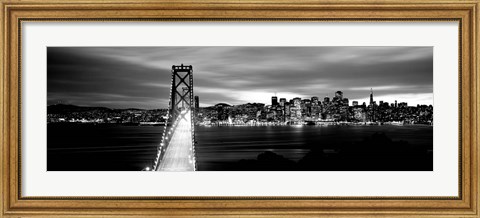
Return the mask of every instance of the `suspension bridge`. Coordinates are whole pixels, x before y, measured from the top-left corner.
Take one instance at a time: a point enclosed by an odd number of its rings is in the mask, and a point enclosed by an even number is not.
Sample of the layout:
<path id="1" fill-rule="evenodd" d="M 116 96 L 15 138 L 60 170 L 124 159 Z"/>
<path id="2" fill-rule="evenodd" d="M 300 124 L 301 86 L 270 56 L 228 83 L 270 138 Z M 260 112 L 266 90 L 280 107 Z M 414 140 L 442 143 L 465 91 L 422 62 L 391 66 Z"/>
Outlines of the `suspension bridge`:
<path id="1" fill-rule="evenodd" d="M 193 100 L 193 67 L 190 65 L 186 66 L 182 65 L 172 65 L 172 73 L 170 94 L 169 109 L 167 113 L 168 121 L 165 126 L 161 142 L 158 147 L 157 153 L 154 161 L 153 168 L 147 168 L 147 170 L 158 171 L 196 171 L 195 144 L 194 115 L 195 107 Z"/>

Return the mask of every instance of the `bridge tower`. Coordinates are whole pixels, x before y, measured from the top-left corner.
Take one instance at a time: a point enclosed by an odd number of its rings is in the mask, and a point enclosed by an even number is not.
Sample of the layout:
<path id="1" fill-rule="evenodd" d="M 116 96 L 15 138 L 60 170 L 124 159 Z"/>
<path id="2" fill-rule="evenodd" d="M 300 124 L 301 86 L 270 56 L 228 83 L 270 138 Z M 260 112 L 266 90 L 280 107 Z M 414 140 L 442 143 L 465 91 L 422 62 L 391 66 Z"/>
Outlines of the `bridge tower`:
<path id="1" fill-rule="evenodd" d="M 170 95 L 170 113 L 174 119 L 175 118 L 181 115 L 182 110 L 194 111 L 193 90 L 193 68 L 191 65 L 187 66 L 182 65 L 172 65 L 172 83 Z"/>
<path id="2" fill-rule="evenodd" d="M 170 94 L 170 99 L 167 123 L 171 125 L 166 125 L 162 136 L 162 140 L 158 148 L 157 156 L 154 161 L 153 171 L 196 171 L 195 147 L 194 114 L 195 109 L 193 89 L 193 66 L 180 64 L 182 65 L 172 65 L 172 74 Z"/>

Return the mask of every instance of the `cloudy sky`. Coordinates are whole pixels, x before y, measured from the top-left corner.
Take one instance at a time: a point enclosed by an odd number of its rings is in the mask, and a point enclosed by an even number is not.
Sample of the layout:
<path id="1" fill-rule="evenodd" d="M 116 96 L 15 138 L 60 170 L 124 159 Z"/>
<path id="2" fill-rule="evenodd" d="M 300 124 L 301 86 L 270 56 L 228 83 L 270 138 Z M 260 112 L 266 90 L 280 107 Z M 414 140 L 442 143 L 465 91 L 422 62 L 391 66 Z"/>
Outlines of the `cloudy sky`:
<path id="1" fill-rule="evenodd" d="M 88 106 L 103 106 L 113 108 L 143 108 L 148 109 L 167 108 L 172 65 L 192 65 L 194 69 L 194 94 L 200 96 L 200 106 L 209 106 L 221 102 L 232 104 L 255 102 L 270 104 L 271 96 L 275 94 L 280 98 L 290 99 L 296 97 L 309 98 L 316 95 L 322 99 L 327 95 L 332 98 L 335 91 L 341 90 L 350 101 L 369 102 L 370 87 L 374 89 L 374 101 L 399 102 L 406 102 L 410 105 L 423 104 L 433 104 L 433 47 L 428 47 L 48 47 L 47 52 L 47 81 L 48 105 L 60 103 Z"/>

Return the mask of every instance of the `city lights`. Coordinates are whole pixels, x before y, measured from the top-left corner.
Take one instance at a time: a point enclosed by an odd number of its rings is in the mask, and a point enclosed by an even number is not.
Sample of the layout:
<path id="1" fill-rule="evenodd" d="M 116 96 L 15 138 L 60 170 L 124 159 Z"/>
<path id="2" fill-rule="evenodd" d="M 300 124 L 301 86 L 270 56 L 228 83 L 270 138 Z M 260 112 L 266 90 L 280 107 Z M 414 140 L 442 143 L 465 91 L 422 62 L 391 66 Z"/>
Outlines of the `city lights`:
<path id="1" fill-rule="evenodd" d="M 375 101 L 373 90 L 370 90 L 370 102 L 361 104 L 357 101 L 353 101 L 351 106 L 348 98 L 344 97 L 343 91 L 336 91 L 333 98 L 328 97 L 324 97 L 322 102 L 317 96 L 303 99 L 298 97 L 288 100 L 281 97 L 279 102 L 277 96 L 272 96 L 271 106 L 260 103 L 250 103 L 238 105 L 230 105 L 222 103 L 209 107 L 200 108 L 198 114 L 195 118 L 197 124 L 205 126 L 266 126 L 289 125 L 387 125 L 422 124 L 433 125 L 433 105 L 422 105 L 410 106 L 405 102 L 393 102 Z"/>
<path id="2" fill-rule="evenodd" d="M 167 128 L 167 122 L 164 128 L 164 132 L 162 135 L 162 141 L 160 144 L 161 151 L 158 152 L 155 162 L 154 170 L 169 171 L 194 171 L 196 168 L 194 146 L 194 125 L 193 121 L 195 117 L 191 111 L 193 99 L 193 71 L 191 66 L 184 66 L 183 64 L 180 66 L 172 66 L 172 75 L 169 104 L 171 107 L 167 114 L 167 118 L 173 118 L 170 128 Z M 184 84 L 188 86 L 182 88 L 183 92 L 188 92 L 183 95 L 176 90 L 178 87 L 175 80 L 176 78 L 180 79 L 179 84 Z M 189 103 L 183 98 L 189 93 Z M 184 76 L 180 76 L 178 72 L 187 72 Z M 190 83 L 189 85 L 184 81 L 187 77 Z"/>

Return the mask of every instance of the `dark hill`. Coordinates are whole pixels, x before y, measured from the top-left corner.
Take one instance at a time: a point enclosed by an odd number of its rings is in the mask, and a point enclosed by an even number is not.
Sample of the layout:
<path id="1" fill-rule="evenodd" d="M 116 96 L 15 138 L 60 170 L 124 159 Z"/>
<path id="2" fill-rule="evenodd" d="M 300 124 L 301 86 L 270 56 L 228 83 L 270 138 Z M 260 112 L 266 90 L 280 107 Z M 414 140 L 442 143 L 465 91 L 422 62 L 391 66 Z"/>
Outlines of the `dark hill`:
<path id="1" fill-rule="evenodd" d="M 104 107 L 88 107 L 72 105 L 61 104 L 57 104 L 55 105 L 51 105 L 47 106 L 47 113 L 50 114 L 57 114 L 68 113 L 77 112 L 96 111 L 112 111 L 112 109 Z"/>

